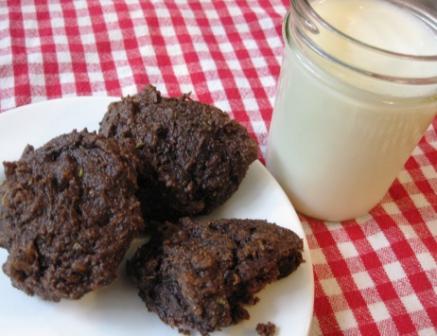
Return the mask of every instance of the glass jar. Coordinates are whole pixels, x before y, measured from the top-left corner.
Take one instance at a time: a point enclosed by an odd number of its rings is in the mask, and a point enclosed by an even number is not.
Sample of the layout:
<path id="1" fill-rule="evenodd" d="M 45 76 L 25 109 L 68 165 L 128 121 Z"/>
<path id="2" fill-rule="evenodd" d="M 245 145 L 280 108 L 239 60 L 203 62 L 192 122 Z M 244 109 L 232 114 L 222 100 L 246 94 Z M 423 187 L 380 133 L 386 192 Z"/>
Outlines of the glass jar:
<path id="1" fill-rule="evenodd" d="M 269 137 L 267 157 L 267 166 L 286 191 L 297 210 L 312 217 L 334 221 L 349 219 L 365 214 L 381 200 L 437 112 L 437 22 L 435 13 L 421 5 L 421 1 L 369 0 L 292 0 L 290 10 L 284 20 L 283 31 L 285 49 Z"/>

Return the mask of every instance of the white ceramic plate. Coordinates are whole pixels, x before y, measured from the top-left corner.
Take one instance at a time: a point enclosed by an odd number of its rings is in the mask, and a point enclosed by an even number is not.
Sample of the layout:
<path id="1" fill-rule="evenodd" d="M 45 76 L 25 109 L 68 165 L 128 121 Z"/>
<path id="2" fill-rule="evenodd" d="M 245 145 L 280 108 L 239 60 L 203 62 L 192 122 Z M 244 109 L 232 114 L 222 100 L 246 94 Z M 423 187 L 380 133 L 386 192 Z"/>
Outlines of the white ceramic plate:
<path id="1" fill-rule="evenodd" d="M 121 267 L 119 279 L 108 287 L 88 294 L 78 301 L 63 301 L 59 303 L 46 302 L 36 297 L 31 297 L 12 287 L 8 278 L 0 271 L 0 316 L 1 336 L 15 335 L 52 336 L 84 335 L 105 336 L 128 335 L 155 336 L 178 335 L 177 331 L 163 324 L 155 314 L 149 313 L 133 288 L 123 274 L 124 267 Z M 55 100 L 24 106 L 0 115 L 0 161 L 18 159 L 27 143 L 38 147 L 57 135 L 76 129 L 96 130 L 108 104 L 116 98 L 104 97 L 80 97 Z M 313 277 L 311 260 L 305 240 L 304 262 L 297 271 L 288 277 L 270 285 L 259 293 L 260 302 L 256 305 L 248 308 L 251 318 L 233 327 L 227 328 L 214 335 L 254 335 L 257 323 L 270 321 L 276 324 L 279 330 L 277 335 L 307 335 L 313 311 Z M 250 168 L 248 173 L 239 189 L 227 202 L 208 217 L 217 218 L 253 218 L 266 219 L 293 230 L 300 236 L 304 238 L 304 232 L 297 216 L 288 199 L 278 184 L 261 163 L 255 162 Z M 0 250 L 0 265 L 5 261 L 7 254 L 5 250 Z M 0 179 L 4 179 L 3 166 L 0 170 Z"/>

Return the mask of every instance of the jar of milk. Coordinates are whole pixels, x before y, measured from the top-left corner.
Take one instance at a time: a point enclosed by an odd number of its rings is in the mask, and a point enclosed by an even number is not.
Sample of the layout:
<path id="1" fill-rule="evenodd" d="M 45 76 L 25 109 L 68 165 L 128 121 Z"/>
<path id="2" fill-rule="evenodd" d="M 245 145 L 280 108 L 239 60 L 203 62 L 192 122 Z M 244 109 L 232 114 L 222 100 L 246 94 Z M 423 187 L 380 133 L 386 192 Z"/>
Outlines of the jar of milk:
<path id="1" fill-rule="evenodd" d="M 426 129 L 437 113 L 437 20 L 434 12 L 421 1 L 383 0 L 292 0 L 290 10 L 284 21 L 283 30 L 285 50 L 269 138 L 267 161 L 268 167 L 286 191 L 297 210 L 312 217 L 328 220 L 345 220 L 365 214 L 381 200 Z"/>

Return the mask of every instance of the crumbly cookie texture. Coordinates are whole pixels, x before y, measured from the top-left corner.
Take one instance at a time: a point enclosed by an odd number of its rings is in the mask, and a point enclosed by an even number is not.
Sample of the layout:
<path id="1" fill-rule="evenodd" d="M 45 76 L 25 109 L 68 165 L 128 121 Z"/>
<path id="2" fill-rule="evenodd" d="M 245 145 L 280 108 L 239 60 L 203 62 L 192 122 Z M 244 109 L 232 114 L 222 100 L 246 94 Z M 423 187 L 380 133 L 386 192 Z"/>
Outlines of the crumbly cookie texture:
<path id="1" fill-rule="evenodd" d="M 138 195 L 142 206 L 144 217 L 148 219 L 166 220 L 209 212 L 226 201 L 236 190 L 244 177 L 249 166 L 257 157 L 257 144 L 250 138 L 246 129 L 217 108 L 191 100 L 186 94 L 178 98 L 164 98 L 154 86 L 147 86 L 143 91 L 133 96 L 125 97 L 120 101 L 111 104 L 101 123 L 100 133 L 115 139 L 124 146 L 129 145 L 135 147 L 135 152 L 140 162 L 138 169 L 140 191 Z"/>
<path id="2" fill-rule="evenodd" d="M 249 318 L 249 313 L 244 309 L 243 304 L 255 304 L 258 300 L 254 295 L 268 284 L 293 272 L 302 262 L 302 240 L 292 231 L 261 220 L 225 219 L 201 223 L 184 217 L 177 225 L 167 223 L 159 227 L 160 231 L 152 236 L 152 240 L 140 248 L 127 265 L 128 274 L 139 288 L 139 294 L 150 311 L 157 313 L 164 322 L 185 332 L 197 330 L 204 335 Z"/>
<path id="3" fill-rule="evenodd" d="M 28 146 L 18 161 L 4 163 L 6 179 L 0 187 L 0 246 L 8 250 L 9 254 L 2 270 L 10 277 L 13 285 L 31 295 L 37 295 L 48 300 L 58 301 L 62 298 L 77 299 L 90 291 L 109 284 L 115 279 L 118 267 L 132 239 L 143 226 L 140 204 L 135 196 L 137 189 L 137 176 L 133 164 L 135 158 L 122 152 L 115 141 L 85 130 L 59 136 L 38 149 Z"/>

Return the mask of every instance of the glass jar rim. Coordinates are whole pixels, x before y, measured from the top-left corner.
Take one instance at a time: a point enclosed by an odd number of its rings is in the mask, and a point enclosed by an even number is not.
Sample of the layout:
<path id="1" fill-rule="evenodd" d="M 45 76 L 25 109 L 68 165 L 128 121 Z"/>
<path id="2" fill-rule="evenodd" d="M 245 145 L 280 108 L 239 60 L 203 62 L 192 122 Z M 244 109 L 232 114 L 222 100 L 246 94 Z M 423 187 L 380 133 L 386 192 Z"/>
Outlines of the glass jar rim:
<path id="1" fill-rule="evenodd" d="M 421 62 L 437 62 L 437 55 L 418 55 L 402 53 L 397 52 L 375 46 L 362 41 L 340 30 L 327 21 L 317 13 L 311 5 L 309 0 L 291 0 L 291 6 L 294 11 L 304 23 L 306 28 L 312 32 L 317 34 L 318 28 L 307 18 L 311 18 L 326 29 L 335 34 L 350 41 L 358 46 L 377 53 L 395 57 L 399 59 L 411 60 Z M 437 84 L 437 76 L 415 78 L 409 77 L 399 77 L 380 74 L 352 65 L 341 60 L 317 46 L 314 42 L 303 36 L 300 36 L 307 46 L 314 52 L 320 56 L 348 69 L 361 74 L 378 79 L 405 84 L 424 85 Z M 387 0 L 396 5 L 405 7 L 412 11 L 422 19 L 437 35 L 437 23 L 434 23 L 435 19 L 431 14 L 419 8 L 401 0 Z M 289 24 L 290 12 L 286 16 L 284 23 L 284 37 L 289 44 L 288 28 Z"/>

